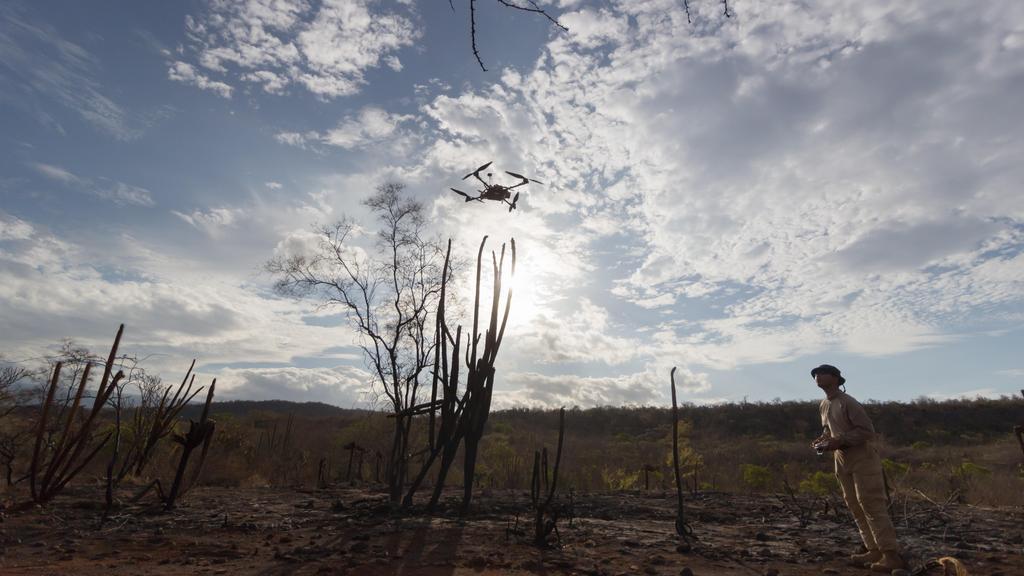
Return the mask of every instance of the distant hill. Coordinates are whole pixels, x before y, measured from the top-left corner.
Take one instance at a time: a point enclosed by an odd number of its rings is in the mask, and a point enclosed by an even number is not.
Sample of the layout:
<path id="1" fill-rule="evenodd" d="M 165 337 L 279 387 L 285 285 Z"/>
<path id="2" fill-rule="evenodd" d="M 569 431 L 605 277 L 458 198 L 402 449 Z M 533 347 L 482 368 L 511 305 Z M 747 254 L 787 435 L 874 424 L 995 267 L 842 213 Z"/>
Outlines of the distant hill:
<path id="1" fill-rule="evenodd" d="M 920 442 L 939 445 L 976 443 L 1007 437 L 1015 424 L 1024 424 L 1024 398 L 1015 398 L 937 401 L 921 400 L 907 403 L 893 402 L 868 402 L 864 404 L 878 432 L 890 443 L 909 444 Z M 783 441 L 812 438 L 821 432 L 819 401 L 788 401 L 767 403 L 735 403 L 707 406 L 684 405 L 679 408 L 681 418 L 692 423 L 693 435 L 709 439 L 748 438 L 765 438 Z M 574 430 L 584 434 L 604 435 L 610 432 L 638 437 L 654 433 L 671 421 L 669 408 L 642 408 L 604 407 L 584 410 L 574 410 L 570 413 Z M 493 414 L 492 420 L 508 420 L 516 429 L 530 419 L 535 426 L 557 429 L 557 413 L 548 410 L 543 416 L 532 410 L 512 410 Z"/>
<path id="2" fill-rule="evenodd" d="M 211 409 L 211 415 L 226 414 L 236 417 L 243 418 L 257 413 L 294 414 L 296 418 L 311 419 L 336 418 L 347 418 L 365 414 L 369 411 L 356 409 L 347 409 L 320 402 L 295 402 L 284 400 L 269 400 L 259 401 L 237 400 L 220 402 L 212 402 Z M 201 415 L 202 403 L 192 403 L 182 411 L 182 417 L 187 418 L 198 419 Z"/>
<path id="3" fill-rule="evenodd" d="M 937 445 L 978 443 L 1006 437 L 1016 424 L 1024 424 L 1024 398 L 940 401 L 922 400 L 907 403 L 891 402 L 866 402 L 865 406 L 878 431 L 891 443 L 908 445 L 919 441 Z M 685 405 L 680 407 L 681 418 L 692 423 L 693 435 L 707 439 L 764 438 L 786 441 L 815 437 L 821 430 L 817 401 L 788 401 L 765 403 L 735 403 L 705 406 Z M 620 434 L 638 438 L 661 435 L 672 420 L 669 409 L 650 407 L 599 407 L 568 410 L 572 433 L 597 436 Z M 368 415 L 369 411 L 343 408 L 319 402 L 298 403 L 284 400 L 255 401 L 214 402 L 211 408 L 212 415 L 227 414 L 239 418 L 263 414 L 293 415 L 300 419 L 331 419 L 348 420 Z M 490 424 L 507 423 L 517 430 L 557 430 L 557 410 L 519 409 L 493 411 Z M 196 419 L 200 416 L 201 404 L 192 404 L 184 412 L 183 417 Z"/>

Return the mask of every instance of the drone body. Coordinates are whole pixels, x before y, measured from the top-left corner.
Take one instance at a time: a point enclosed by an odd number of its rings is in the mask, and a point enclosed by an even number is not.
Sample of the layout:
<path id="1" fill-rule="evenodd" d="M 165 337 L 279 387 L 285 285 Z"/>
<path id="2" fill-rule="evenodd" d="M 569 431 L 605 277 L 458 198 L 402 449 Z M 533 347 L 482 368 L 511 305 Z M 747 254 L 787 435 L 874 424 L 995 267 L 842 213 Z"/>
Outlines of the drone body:
<path id="1" fill-rule="evenodd" d="M 526 177 L 519 174 L 507 171 L 505 173 L 520 179 L 519 183 L 509 186 L 494 184 L 484 180 L 479 174 L 493 163 L 489 162 L 464 176 L 463 180 L 474 177 L 483 184 L 483 189 L 477 191 L 478 195 L 474 197 L 452 187 L 452 191 L 464 197 L 466 202 L 475 200 L 481 202 L 488 200 L 503 202 L 509 206 L 509 213 L 516 208 L 519 195 L 518 191 L 513 194 L 512 190 L 531 182 L 542 184 L 541 182 Z M 487 173 L 488 181 L 493 173 Z"/>

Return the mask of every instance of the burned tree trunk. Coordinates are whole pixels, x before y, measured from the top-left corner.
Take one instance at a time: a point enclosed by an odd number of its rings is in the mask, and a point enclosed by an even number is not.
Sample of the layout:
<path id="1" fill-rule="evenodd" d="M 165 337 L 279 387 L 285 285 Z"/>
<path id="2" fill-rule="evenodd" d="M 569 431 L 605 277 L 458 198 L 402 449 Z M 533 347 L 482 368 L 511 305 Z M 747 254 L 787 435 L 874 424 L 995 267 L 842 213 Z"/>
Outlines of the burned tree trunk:
<path id="1" fill-rule="evenodd" d="M 41 505 L 56 496 L 97 454 L 104 447 L 111 437 L 109 433 L 83 457 L 82 453 L 92 441 L 92 434 L 99 414 L 124 374 L 120 370 L 111 379 L 111 374 L 124 328 L 123 323 L 119 328 L 112 347 L 91 409 L 77 430 L 73 429 L 76 421 L 80 419 L 80 405 L 87 385 L 92 363 L 87 363 L 80 380 L 70 409 L 66 411 L 66 420 L 56 441 L 54 451 L 47 457 L 43 450 L 43 446 L 50 414 L 53 410 L 55 393 L 58 387 L 62 363 L 58 362 L 55 366 L 41 411 L 29 473 L 31 501 Z"/>
<path id="2" fill-rule="evenodd" d="M 214 379 L 208 391 L 207 398 L 199 422 L 189 420 L 189 431 L 183 435 L 175 435 L 174 440 L 182 445 L 182 453 L 173 483 L 165 501 L 165 509 L 169 510 L 174 508 L 178 497 L 194 485 L 198 480 L 211 442 L 215 427 L 215 421 L 208 418 L 209 409 L 214 395 L 216 379 Z M 184 478 L 189 459 L 193 451 L 202 445 L 199 461 L 195 465 L 191 480 L 187 487 L 183 486 Z"/>
<path id="3" fill-rule="evenodd" d="M 122 479 L 133 466 L 135 476 L 140 476 L 149 462 L 158 443 L 172 432 L 178 416 L 185 406 L 204 389 L 201 387 L 193 391 L 195 376 L 192 372 L 196 362 L 194 358 L 182 381 L 175 390 L 175 395 L 168 400 L 172 385 L 166 388 L 148 426 L 148 431 L 145 442 L 139 449 L 133 463 L 126 459 L 126 465 L 133 464 L 121 470 L 119 475 Z M 137 430 L 145 429 L 142 424 L 143 416 L 141 409 L 136 412 Z"/>
<path id="4" fill-rule="evenodd" d="M 1021 447 L 1022 455 L 1024 455 L 1024 424 L 1021 424 L 1014 427 L 1014 433 L 1017 438 L 1019 443 Z M 1024 388 L 1021 391 L 1022 396 L 1024 396 Z"/>
<path id="5" fill-rule="evenodd" d="M 322 457 L 318 463 L 317 481 L 316 483 L 317 489 L 323 489 L 328 487 L 329 483 L 329 466 L 326 458 Z"/>
<path id="6" fill-rule="evenodd" d="M 692 530 L 685 520 L 683 490 L 679 460 L 679 449 L 678 434 L 679 422 L 676 388 L 674 376 L 676 369 L 674 366 L 670 374 L 671 384 L 672 409 L 673 423 L 673 464 L 677 495 L 677 516 L 675 524 L 677 534 L 685 540 L 692 535 Z"/>
<path id="7" fill-rule="evenodd" d="M 564 419 L 565 411 L 563 406 L 559 413 L 559 434 L 553 474 L 549 476 L 548 455 L 546 447 L 535 452 L 534 465 L 531 480 L 531 502 L 534 510 L 534 543 L 539 546 L 546 546 L 548 537 L 553 531 L 557 534 L 557 528 L 558 512 L 552 506 L 557 487 L 564 436 L 565 423 Z"/>
<path id="8" fill-rule="evenodd" d="M 353 466 L 354 456 L 357 446 L 354 441 L 342 447 L 349 451 L 349 455 L 345 481 L 350 483 L 352 480 L 352 472 Z"/>
<path id="9" fill-rule="evenodd" d="M 489 414 L 495 374 L 494 364 L 507 324 L 512 294 L 510 287 L 505 294 L 504 311 L 500 314 L 506 252 L 503 244 L 499 256 L 492 252 L 493 286 L 488 326 L 484 334 L 479 334 L 481 280 L 483 252 L 487 239 L 485 235 L 480 245 L 477 258 L 472 341 L 467 342 L 463 353 L 461 326 L 456 327 L 454 338 L 445 320 L 445 304 L 451 246 L 449 241 L 442 277 L 441 297 L 436 315 L 434 373 L 430 403 L 419 406 L 411 415 L 428 414 L 428 448 L 422 465 L 403 501 L 403 506 L 411 506 L 414 494 L 439 456 L 440 464 L 428 510 L 435 511 L 449 471 L 464 440 L 464 485 L 461 512 L 467 514 L 471 506 L 478 449 Z M 466 386 L 460 397 L 459 391 L 459 366 L 464 352 L 467 371 Z M 510 241 L 510 279 L 514 277 L 516 262 L 515 239 Z"/>

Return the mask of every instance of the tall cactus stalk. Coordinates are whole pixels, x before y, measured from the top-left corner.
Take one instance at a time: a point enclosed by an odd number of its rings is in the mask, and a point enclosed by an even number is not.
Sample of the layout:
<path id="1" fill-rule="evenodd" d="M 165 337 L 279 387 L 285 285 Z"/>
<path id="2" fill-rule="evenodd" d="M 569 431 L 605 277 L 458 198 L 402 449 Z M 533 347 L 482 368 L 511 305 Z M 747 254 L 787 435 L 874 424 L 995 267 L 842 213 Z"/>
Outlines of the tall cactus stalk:
<path id="1" fill-rule="evenodd" d="M 552 531 L 557 531 L 557 524 L 558 516 L 556 511 L 551 508 L 556 493 L 564 438 L 565 420 L 565 410 L 563 406 L 559 413 L 559 431 L 558 442 L 553 473 L 549 475 L 548 454 L 546 446 L 535 452 L 534 463 L 531 481 L 531 500 L 534 510 L 534 543 L 539 546 L 546 546 L 548 537 Z"/>
<path id="2" fill-rule="evenodd" d="M 88 363 L 83 372 L 70 408 L 65 414 L 66 418 L 49 459 L 43 451 L 43 441 L 54 405 L 54 398 L 59 382 L 62 363 L 58 362 L 54 368 L 40 416 L 29 474 L 31 501 L 38 504 L 47 502 L 59 493 L 96 455 L 110 439 L 110 433 L 92 447 L 88 453 L 82 454 L 92 442 L 94 429 L 99 415 L 113 391 L 124 376 L 120 370 L 111 379 L 111 374 L 124 328 L 123 323 L 119 328 L 105 366 L 102 378 L 96 391 L 92 406 L 85 418 L 81 419 L 81 405 L 93 363 Z M 76 429 L 75 422 L 82 420 Z"/>
<path id="3" fill-rule="evenodd" d="M 1014 426 L 1014 433 L 1018 440 L 1021 447 L 1022 455 L 1024 455 L 1024 424 Z M 1024 389 L 1021 390 L 1022 397 L 1024 397 Z"/>
<path id="4" fill-rule="evenodd" d="M 175 434 L 174 441 L 182 445 L 182 453 L 173 483 L 164 504 L 166 509 L 174 509 L 178 497 L 197 483 L 210 445 L 215 428 L 215 421 L 208 418 L 209 410 L 215 392 L 216 378 L 211 383 L 199 422 L 189 420 L 189 431 L 185 434 Z M 184 478 L 190 457 L 193 451 L 202 445 L 199 461 L 195 465 L 188 486 L 184 485 Z"/>
<path id="5" fill-rule="evenodd" d="M 686 522 L 685 517 L 683 490 L 679 460 L 679 445 L 678 436 L 679 422 L 676 387 L 674 375 L 677 368 L 673 367 L 670 374 L 671 385 L 673 427 L 673 441 L 672 445 L 673 455 L 673 464 L 677 495 L 677 515 L 675 525 L 677 534 L 685 539 L 692 535 L 692 530 Z"/>
<path id="6" fill-rule="evenodd" d="M 190 401 L 205 388 L 200 387 L 193 391 L 195 376 L 192 372 L 197 361 L 193 359 L 191 365 L 182 381 L 175 390 L 174 396 L 168 399 L 170 392 L 174 387 L 170 385 L 166 387 L 160 401 L 151 417 L 147 417 L 141 409 L 137 409 L 135 414 L 136 430 L 147 430 L 145 443 L 141 445 L 134 461 L 130 458 L 126 458 L 126 466 L 118 476 L 122 477 L 127 474 L 128 464 L 134 464 L 134 476 L 140 476 L 149 462 L 158 443 L 164 438 L 171 433 L 179 414 Z"/>
<path id="7" fill-rule="evenodd" d="M 428 446 L 424 463 L 403 500 L 403 506 L 411 506 L 414 494 L 439 456 L 441 461 L 428 510 L 436 510 L 450 467 L 455 459 L 460 444 L 464 442 L 464 484 L 462 512 L 467 514 L 471 505 L 478 449 L 489 414 L 495 374 L 494 364 L 503 339 L 511 305 L 512 289 L 502 290 L 505 278 L 506 246 L 502 245 L 500 255 L 492 252 L 493 287 L 487 327 L 484 335 L 479 332 L 481 308 L 481 281 L 484 249 L 487 241 L 486 235 L 481 242 L 478 252 L 476 270 L 472 340 L 462 343 L 462 326 L 456 326 L 454 337 L 446 322 L 445 305 L 450 268 L 450 240 L 443 270 L 441 294 L 435 321 L 435 359 L 430 402 L 411 409 L 411 414 L 428 414 Z M 516 262 L 516 245 L 512 238 L 509 253 L 509 281 L 514 277 Z M 463 354 L 467 373 L 465 389 L 459 394 L 460 364 Z M 504 310 L 500 307 L 503 293 L 505 297 Z"/>

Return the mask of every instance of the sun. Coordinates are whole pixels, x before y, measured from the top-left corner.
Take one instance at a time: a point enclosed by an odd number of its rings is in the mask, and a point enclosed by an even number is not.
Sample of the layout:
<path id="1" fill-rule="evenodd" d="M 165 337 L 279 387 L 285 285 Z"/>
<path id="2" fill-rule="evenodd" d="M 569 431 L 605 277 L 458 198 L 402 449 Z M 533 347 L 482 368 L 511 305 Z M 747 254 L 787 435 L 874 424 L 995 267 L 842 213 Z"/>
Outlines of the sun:
<path id="1" fill-rule="evenodd" d="M 537 253 L 531 253 L 529 259 L 523 259 L 517 262 L 517 268 L 511 283 L 513 292 L 511 308 L 509 315 L 509 328 L 523 329 L 528 327 L 549 313 L 549 308 L 547 304 L 551 299 L 550 279 L 557 268 L 557 263 L 555 259 L 543 256 Z"/>

